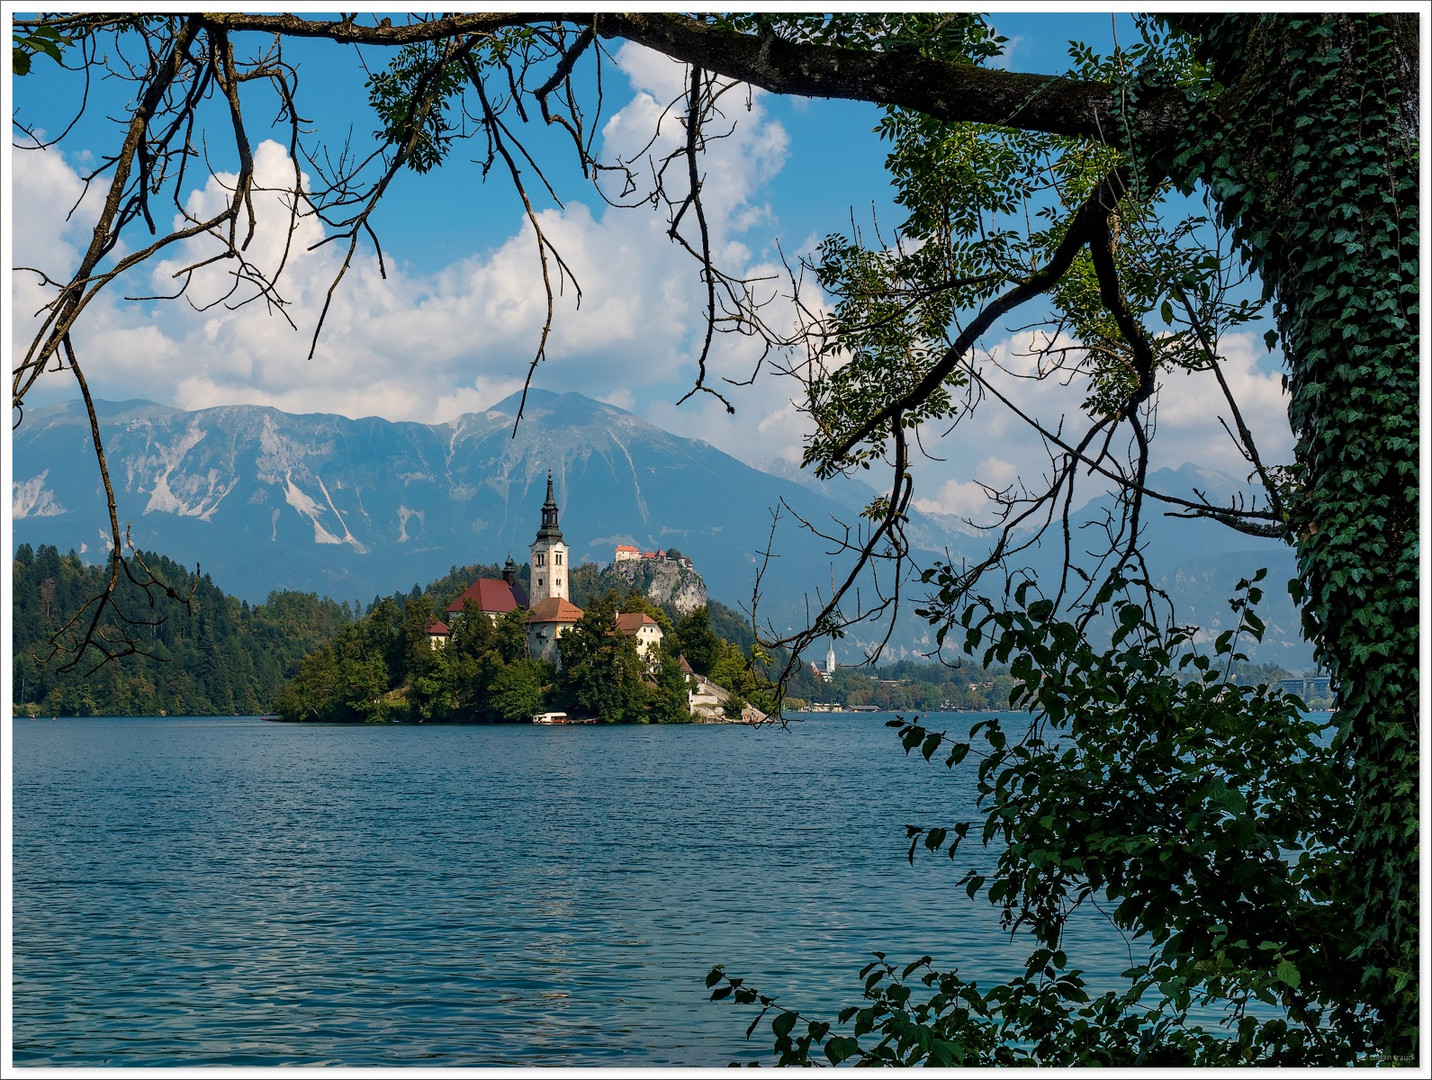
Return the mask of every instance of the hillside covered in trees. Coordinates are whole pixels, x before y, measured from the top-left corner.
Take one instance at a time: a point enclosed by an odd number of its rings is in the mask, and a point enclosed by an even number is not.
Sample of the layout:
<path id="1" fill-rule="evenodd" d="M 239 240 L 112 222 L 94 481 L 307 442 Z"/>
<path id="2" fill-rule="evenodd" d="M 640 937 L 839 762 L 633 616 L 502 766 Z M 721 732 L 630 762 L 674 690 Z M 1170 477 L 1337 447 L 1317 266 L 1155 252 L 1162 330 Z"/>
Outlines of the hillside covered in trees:
<path id="1" fill-rule="evenodd" d="M 104 569 L 48 546 L 20 545 L 14 563 L 12 701 L 18 715 L 254 715 L 276 711 L 287 719 L 338 722 L 492 722 L 524 720 L 549 707 L 613 722 L 688 722 L 680 662 L 733 693 L 733 710 L 748 702 L 767 712 L 775 705 L 763 671 L 785 661 L 761 653 L 745 617 L 715 600 L 685 616 L 653 602 L 613 568 L 585 564 L 572 571 L 573 599 L 587 614 L 566 647 L 563 670 L 529 659 L 522 611 L 498 619 L 456 619 L 450 647 L 434 651 L 423 630 L 474 578 L 500 576 L 497 566 L 459 566 L 427 586 L 373 600 L 366 610 L 308 593 L 274 591 L 261 606 L 242 601 L 162 555 L 139 554 L 188 604 L 120 577 L 121 609 L 144 622 L 107 630 L 109 641 L 131 640 L 137 651 L 102 664 L 99 651 L 54 650 L 51 640 L 103 586 Z M 789 683 L 784 706 L 790 712 L 817 705 L 911 713 L 1007 709 L 1014 681 L 1007 671 L 903 659 L 887 665 L 839 667 L 828 680 L 806 664 Z M 661 625 L 665 641 L 653 672 L 638 658 L 632 640 L 612 633 L 616 614 L 645 611 Z M 1290 673 L 1267 664 L 1247 671 L 1250 681 L 1273 682 Z M 78 637 L 82 619 L 58 639 L 64 644 Z M 517 582 L 526 586 L 530 568 L 522 565 Z"/>
<path id="2" fill-rule="evenodd" d="M 309 593 L 273 592 L 265 604 L 253 605 L 224 594 L 207 575 L 195 573 L 161 555 L 137 553 L 155 576 L 171 585 L 188 604 L 152 588 L 148 592 L 122 573 L 117 582 L 119 609 L 136 622 L 103 624 L 100 637 L 117 645 L 116 652 L 136 651 L 109 661 L 93 646 L 77 656 L 72 647 L 84 629 L 91 609 L 84 606 L 103 590 L 108 568 L 85 564 L 74 551 L 62 556 L 54 546 L 21 544 L 13 561 L 12 702 L 18 715 L 252 715 L 266 711 L 282 683 L 296 673 L 300 659 L 360 615 L 354 607 Z"/>

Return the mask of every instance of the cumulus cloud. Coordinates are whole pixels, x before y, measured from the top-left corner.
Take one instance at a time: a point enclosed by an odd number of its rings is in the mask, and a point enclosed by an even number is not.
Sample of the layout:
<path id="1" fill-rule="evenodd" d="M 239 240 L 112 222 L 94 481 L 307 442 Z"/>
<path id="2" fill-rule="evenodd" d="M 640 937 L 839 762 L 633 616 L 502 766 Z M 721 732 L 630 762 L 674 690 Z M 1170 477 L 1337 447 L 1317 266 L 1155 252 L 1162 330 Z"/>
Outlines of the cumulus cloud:
<path id="1" fill-rule="evenodd" d="M 360 247 L 330 303 L 327 296 L 345 252 L 303 202 L 293 215 L 294 164 L 278 141 L 262 141 L 255 147 L 255 230 L 244 256 L 259 272 L 284 267 L 277 291 L 285 318 L 240 277 L 233 259 L 199 265 L 218 250 L 214 240 L 198 236 L 175 248 L 126 292 L 159 295 L 187 280 L 187 299 L 162 303 L 125 303 L 114 290 L 93 305 L 80 338 L 92 387 L 103 396 L 150 396 L 188 409 L 245 401 L 296 411 L 324 411 L 412 420 L 448 420 L 462 411 L 485 408 L 523 384 L 547 314 L 536 235 L 515 198 L 510 200 L 512 231 L 495 249 L 426 273 L 389 262 L 385 279 L 371 250 Z M 539 225 L 567 268 L 547 258 L 556 295 L 553 328 L 535 384 L 559 391 L 574 390 L 639 409 L 654 396 L 675 401 L 693 381 L 705 314 L 698 263 L 669 240 L 666 214 L 649 206 L 616 209 L 594 198 L 541 212 Z M 725 103 L 741 120 L 703 156 L 703 190 L 715 257 L 733 272 L 744 273 L 752 257 L 744 234 L 772 216 L 761 192 L 788 152 L 788 139 L 757 96 L 742 93 Z M 633 83 L 633 97 L 605 126 L 604 158 L 660 157 L 684 140 L 680 109 L 665 111 L 684 92 L 683 66 L 633 45 L 617 52 L 617 62 Z M 54 232 L 80 187 L 76 173 L 57 151 L 28 154 L 27 185 L 16 184 L 17 219 L 36 225 L 16 237 L 16 252 L 64 250 Z M 235 176 L 220 173 L 184 197 L 187 213 L 208 216 L 227 202 Z M 713 374 L 745 374 L 748 352 L 724 341 L 711 358 Z M 313 332 L 326 301 L 330 304 L 319 342 L 309 357 Z M 44 299 L 17 286 L 16 299 L 37 307 Z"/>
<path id="2" fill-rule="evenodd" d="M 1020 479 L 1020 468 L 1012 462 L 990 456 L 976 466 L 972 475 L 979 478 L 966 481 L 951 479 L 941 484 L 933 498 L 919 498 L 914 500 L 915 507 L 924 512 L 959 516 L 978 524 L 989 524 L 994 506 L 990 497 L 990 490 L 1002 492 Z"/>

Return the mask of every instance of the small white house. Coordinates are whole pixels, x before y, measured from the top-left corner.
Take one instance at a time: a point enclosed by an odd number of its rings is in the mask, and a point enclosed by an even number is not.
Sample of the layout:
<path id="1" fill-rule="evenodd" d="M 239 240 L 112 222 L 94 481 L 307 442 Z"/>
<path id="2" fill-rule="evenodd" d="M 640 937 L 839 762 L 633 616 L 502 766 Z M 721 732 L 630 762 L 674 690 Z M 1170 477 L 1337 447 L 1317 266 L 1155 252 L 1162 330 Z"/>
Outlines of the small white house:
<path id="1" fill-rule="evenodd" d="M 635 638 L 638 655 L 651 666 L 656 662 L 656 650 L 664 636 L 659 624 L 649 615 L 643 612 L 618 614 L 616 618 L 616 628 L 618 633 Z"/>

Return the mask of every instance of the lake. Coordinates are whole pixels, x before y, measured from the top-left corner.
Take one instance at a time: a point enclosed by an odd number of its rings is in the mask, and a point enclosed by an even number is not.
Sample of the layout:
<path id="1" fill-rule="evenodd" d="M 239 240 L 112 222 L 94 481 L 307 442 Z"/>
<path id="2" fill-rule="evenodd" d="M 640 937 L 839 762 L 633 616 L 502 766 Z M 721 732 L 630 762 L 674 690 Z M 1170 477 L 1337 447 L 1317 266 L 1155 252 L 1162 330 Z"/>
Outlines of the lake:
<path id="1" fill-rule="evenodd" d="M 1015 975 L 1028 949 L 1000 933 L 995 908 L 955 887 L 968 856 L 907 859 L 906 824 L 949 825 L 972 808 L 971 778 L 905 755 L 884 714 L 813 714 L 783 730 L 777 727 L 297 726 L 243 718 L 14 719 L 13 725 L 13 1061 L 30 1066 L 706 1066 L 771 1061 L 768 1023 L 748 1042 L 752 1008 L 709 1002 L 703 978 L 714 963 L 792 1007 L 833 1021 L 840 1007 L 860 1002 L 859 970 L 878 949 L 900 963 L 925 955 L 982 981 Z M 1068 952 L 1095 977 L 1129 966 L 1129 947 L 1093 914 L 1074 928 Z M 927 716 L 927 725 L 963 733 L 976 714 Z"/>

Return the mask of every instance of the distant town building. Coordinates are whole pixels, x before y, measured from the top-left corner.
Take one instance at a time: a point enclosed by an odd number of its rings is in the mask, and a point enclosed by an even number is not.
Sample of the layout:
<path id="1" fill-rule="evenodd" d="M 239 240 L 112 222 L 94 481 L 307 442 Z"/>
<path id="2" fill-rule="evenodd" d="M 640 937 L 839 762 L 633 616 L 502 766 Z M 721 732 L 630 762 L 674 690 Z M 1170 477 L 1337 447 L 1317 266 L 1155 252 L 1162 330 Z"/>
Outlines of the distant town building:
<path id="1" fill-rule="evenodd" d="M 451 635 L 451 630 L 449 626 L 440 620 L 432 619 L 426 624 L 424 631 L 429 641 L 430 648 L 437 649 L 444 647 L 449 642 Z"/>
<path id="2" fill-rule="evenodd" d="M 1324 698 L 1330 696 L 1330 676 L 1323 675 L 1294 677 L 1278 680 L 1278 686 L 1284 691 L 1298 696 L 1305 699 L 1310 698 Z"/>
<path id="3" fill-rule="evenodd" d="M 614 563 L 620 563 L 630 561 L 636 561 L 642 559 L 642 554 L 639 548 L 629 545 L 619 545 L 615 548 Z"/>
<path id="4" fill-rule="evenodd" d="M 836 666 L 833 640 L 829 646 L 824 667 L 816 663 L 811 663 L 811 672 L 818 682 L 829 683 L 832 679 Z"/>

